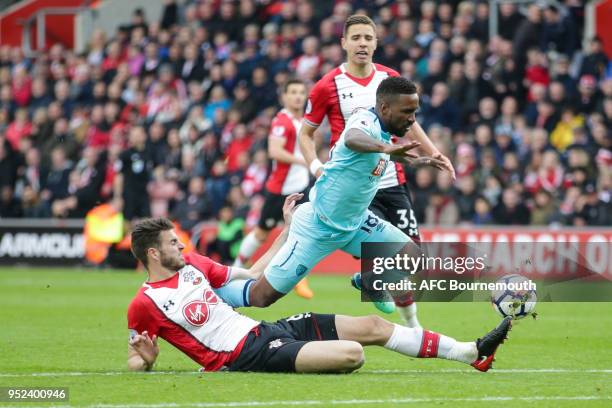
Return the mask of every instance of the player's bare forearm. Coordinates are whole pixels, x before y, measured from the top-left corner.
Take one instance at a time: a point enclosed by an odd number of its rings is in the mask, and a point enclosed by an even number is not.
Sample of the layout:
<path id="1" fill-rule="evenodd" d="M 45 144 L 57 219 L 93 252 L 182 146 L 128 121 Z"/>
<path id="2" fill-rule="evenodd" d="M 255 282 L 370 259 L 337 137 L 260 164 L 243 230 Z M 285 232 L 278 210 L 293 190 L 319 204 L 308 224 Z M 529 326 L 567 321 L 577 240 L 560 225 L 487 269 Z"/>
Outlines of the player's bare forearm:
<path id="1" fill-rule="evenodd" d="M 414 141 L 395 144 L 386 144 L 375 139 L 361 130 L 355 129 L 350 129 L 345 136 L 345 143 L 348 148 L 359 153 L 383 153 L 388 154 L 395 160 L 405 158 L 409 159 L 418 157 L 413 153 L 409 151 L 417 147 L 421 144 Z"/>
<path id="2" fill-rule="evenodd" d="M 303 121 L 298 137 L 298 142 L 307 167 L 312 175 L 316 178 L 321 176 L 323 169 L 323 165 L 317 157 L 316 147 L 314 139 L 314 132 L 316 131 L 316 127 L 311 126 Z"/>
<path id="3" fill-rule="evenodd" d="M 407 133 L 412 139 L 421 143 L 420 147 L 424 154 L 430 156 L 435 154 L 439 152 L 438 148 L 434 145 L 418 122 L 414 122 Z"/>
<path id="4" fill-rule="evenodd" d="M 297 157 L 284 149 L 285 140 L 276 140 L 270 137 L 269 141 L 268 152 L 270 158 L 277 161 L 282 163 L 302 165 L 303 166 L 307 166 L 306 162 L 302 159 Z"/>
<path id="5" fill-rule="evenodd" d="M 307 165 L 308 167 L 317 157 L 316 150 L 316 146 L 314 140 L 314 133 L 316 130 L 316 128 L 311 126 L 304 122 L 303 122 L 298 136 L 298 140 L 300 147 L 300 151 L 301 151 Z"/>
<path id="6" fill-rule="evenodd" d="M 260 276 L 263 272 L 274 256 L 280 249 L 287 239 L 289 231 L 289 225 L 285 225 L 282 231 L 270 247 L 251 267 L 249 271 L 252 276 Z"/>
<path id="7" fill-rule="evenodd" d="M 385 144 L 375 139 L 363 132 L 359 130 L 355 129 L 351 129 L 346 133 L 345 138 L 345 143 L 348 148 L 356 152 L 361 153 L 380 153 L 384 152 Z"/>
<path id="8" fill-rule="evenodd" d="M 454 180 L 456 176 L 455 170 L 452 163 L 449 158 L 442 154 L 439 150 L 429 138 L 425 132 L 419 124 L 416 121 L 410 128 L 407 134 L 417 141 L 421 144 L 422 151 L 425 156 L 429 156 L 434 159 L 442 161 L 444 165 L 442 170 L 448 171 L 452 176 Z"/>
<path id="9" fill-rule="evenodd" d="M 297 207 L 297 203 L 305 196 L 301 193 L 294 193 L 288 195 L 283 204 L 283 219 L 286 221 L 282 231 L 274 241 L 271 246 L 262 257 L 257 260 L 250 270 L 251 273 L 259 277 L 266 268 L 274 256 L 282 247 L 285 242 L 286 242 L 289 235 L 289 229 L 293 215 Z"/>

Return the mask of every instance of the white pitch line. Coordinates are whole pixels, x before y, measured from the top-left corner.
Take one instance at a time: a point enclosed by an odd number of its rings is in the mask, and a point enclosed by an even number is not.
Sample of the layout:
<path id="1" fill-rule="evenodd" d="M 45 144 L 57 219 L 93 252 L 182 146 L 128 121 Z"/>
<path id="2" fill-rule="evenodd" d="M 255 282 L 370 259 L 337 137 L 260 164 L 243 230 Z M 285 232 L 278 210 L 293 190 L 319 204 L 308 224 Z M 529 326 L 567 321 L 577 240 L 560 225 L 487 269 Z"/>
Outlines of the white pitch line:
<path id="1" fill-rule="evenodd" d="M 126 371 L 110 371 L 108 372 L 52 372 L 30 373 L 0 373 L 0 378 L 45 377 L 75 377 L 98 376 L 146 375 L 162 375 L 191 376 L 203 374 L 197 371 L 155 371 L 143 373 L 134 373 Z M 554 368 L 537 368 L 531 369 L 527 368 L 509 369 L 497 369 L 493 368 L 488 374 L 510 374 L 533 373 L 573 373 L 580 374 L 587 373 L 612 374 L 612 369 L 576 369 Z M 481 374 L 477 371 L 472 369 L 439 369 L 435 370 L 417 369 L 396 369 L 382 370 L 363 370 L 357 372 L 363 374 L 433 374 L 456 373 L 464 373 Z"/>
<path id="2" fill-rule="evenodd" d="M 612 369 L 569 369 L 559 368 L 511 369 L 499 369 L 493 368 L 487 373 L 498 374 L 532 373 L 597 373 L 612 374 Z M 362 373 L 385 374 L 399 374 L 432 373 L 436 374 L 445 373 L 467 373 L 480 374 L 480 372 L 476 370 L 464 369 L 449 369 L 427 370 L 423 369 L 419 370 L 412 370 L 392 369 L 390 370 L 375 370 L 359 371 Z"/>
<path id="3" fill-rule="evenodd" d="M 351 405 L 376 404 L 404 404 L 458 402 L 487 402 L 510 401 L 522 401 L 526 402 L 539 401 L 595 401 L 612 400 L 612 396 L 525 396 L 521 397 L 513 396 L 494 396 L 488 397 L 472 397 L 458 398 L 448 397 L 430 398 L 426 397 L 422 398 L 414 397 L 382 399 L 361 399 L 339 400 L 286 400 L 217 402 L 209 403 L 169 403 L 147 404 L 98 404 L 86 406 L 88 408 L 172 408 L 183 407 L 206 408 L 243 407 L 276 406 L 299 406 L 308 405 L 312 406 Z M 66 408 L 71 407 L 71 405 L 50 406 L 49 408 Z"/>
<path id="4" fill-rule="evenodd" d="M 157 371 L 137 373 L 126 371 L 111 371 L 107 372 L 52 372 L 30 373 L 0 373 L 0 377 L 8 377 L 12 378 L 17 377 L 69 377 L 92 376 L 110 376 L 133 375 L 198 375 L 203 373 L 196 371 Z"/>

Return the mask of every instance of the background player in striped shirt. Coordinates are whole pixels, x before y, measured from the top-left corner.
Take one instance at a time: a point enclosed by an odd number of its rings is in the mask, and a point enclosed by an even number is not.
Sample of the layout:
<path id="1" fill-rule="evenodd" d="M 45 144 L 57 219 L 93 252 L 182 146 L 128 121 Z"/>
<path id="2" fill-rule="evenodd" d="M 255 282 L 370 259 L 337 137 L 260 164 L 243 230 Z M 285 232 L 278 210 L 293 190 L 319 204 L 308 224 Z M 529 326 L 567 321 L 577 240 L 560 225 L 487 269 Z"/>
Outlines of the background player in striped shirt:
<path id="1" fill-rule="evenodd" d="M 377 45 L 376 26 L 370 18 L 364 15 L 353 15 L 346 20 L 341 41 L 342 47 L 347 52 L 347 58 L 345 63 L 331 71 L 315 84 L 309 96 L 303 123 L 298 138 L 302 151 L 311 172 L 316 178 L 322 174 L 323 165 L 317 158 L 313 134 L 327 115 L 331 129 L 330 147 L 333 147 L 344 129 L 346 122 L 357 108 L 373 108 L 376 102 L 376 90 L 381 81 L 390 76 L 400 76 L 395 70 L 373 62 L 373 55 Z M 378 216 L 392 223 L 416 242 L 420 242 L 417 222 L 408 190 L 402 165 L 398 162 L 388 166 L 380 182 L 379 190 L 369 208 Z M 443 162 L 446 169 L 454 174 L 454 170 L 449 159 L 441 154 L 425 133 L 418 123 L 415 123 L 405 135 L 419 142 L 422 153 Z M 394 300 L 403 318 L 409 326 L 420 326 L 416 316 L 416 306 L 410 296 Z M 394 310 L 393 303 L 384 302 L 375 302 L 377 307 L 388 314 Z"/>
<path id="2" fill-rule="evenodd" d="M 356 317 L 328 314 L 303 313 L 271 323 L 257 321 L 236 312 L 214 291 L 233 279 L 243 278 L 254 272 L 222 265 L 195 253 L 182 255 L 183 245 L 178 239 L 170 221 L 163 218 L 142 220 L 132 231 L 132 252 L 147 268 L 148 278 L 130 304 L 128 311 L 128 369 L 136 371 L 152 370 L 160 351 L 156 340 L 161 337 L 191 358 L 207 371 L 226 369 L 233 371 L 298 372 L 352 372 L 364 364 L 363 345 L 377 345 L 410 357 L 430 358 L 435 357 L 463 362 L 485 372 L 491 367 L 496 350 L 505 338 L 510 327 L 509 317 L 496 328 L 478 340 L 470 342 L 459 342 L 452 338 L 419 328 L 409 328 L 391 323 L 377 316 Z M 298 195 L 293 195 L 288 198 L 284 211 L 289 217 Z M 278 249 L 276 242 L 259 262 L 264 265 Z M 277 241 L 282 244 L 286 235 L 286 228 Z"/>
<path id="3" fill-rule="evenodd" d="M 297 140 L 297 136 L 301 125 L 307 93 L 305 84 L 300 79 L 290 79 L 284 84 L 281 100 L 283 107 L 277 114 L 272 122 L 268 139 L 268 153 L 273 162 L 271 172 L 265 186 L 265 200 L 258 224 L 242 241 L 234 266 L 243 267 L 268 237 L 271 231 L 282 219 L 282 209 L 284 201 L 292 193 L 302 193 L 307 190 L 310 180 L 309 174 Z M 305 298 L 311 298 L 313 294 L 304 278 L 295 288 L 296 293 Z"/>

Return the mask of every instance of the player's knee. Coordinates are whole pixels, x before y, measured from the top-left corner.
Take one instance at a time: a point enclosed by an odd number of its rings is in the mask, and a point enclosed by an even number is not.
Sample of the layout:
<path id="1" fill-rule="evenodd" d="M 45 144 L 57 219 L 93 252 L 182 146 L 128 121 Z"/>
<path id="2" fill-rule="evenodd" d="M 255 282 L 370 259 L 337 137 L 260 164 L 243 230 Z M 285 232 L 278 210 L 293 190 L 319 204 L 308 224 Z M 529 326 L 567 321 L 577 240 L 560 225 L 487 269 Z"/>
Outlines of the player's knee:
<path id="1" fill-rule="evenodd" d="M 389 327 L 393 325 L 381 317 L 377 315 L 369 315 L 366 317 L 367 321 L 365 325 L 367 328 L 366 332 L 369 334 L 368 344 L 384 344 L 388 338 L 387 333 L 389 331 Z"/>
<path id="2" fill-rule="evenodd" d="M 344 360 L 343 362 L 345 370 L 350 372 L 358 369 L 363 366 L 365 361 L 365 357 L 363 347 L 359 343 L 350 341 L 346 346 L 343 355 Z"/>
<path id="3" fill-rule="evenodd" d="M 385 327 L 386 327 L 390 324 L 386 320 L 381 317 L 377 315 L 372 314 L 367 316 L 367 321 L 368 331 L 371 333 L 377 333 L 383 331 Z"/>

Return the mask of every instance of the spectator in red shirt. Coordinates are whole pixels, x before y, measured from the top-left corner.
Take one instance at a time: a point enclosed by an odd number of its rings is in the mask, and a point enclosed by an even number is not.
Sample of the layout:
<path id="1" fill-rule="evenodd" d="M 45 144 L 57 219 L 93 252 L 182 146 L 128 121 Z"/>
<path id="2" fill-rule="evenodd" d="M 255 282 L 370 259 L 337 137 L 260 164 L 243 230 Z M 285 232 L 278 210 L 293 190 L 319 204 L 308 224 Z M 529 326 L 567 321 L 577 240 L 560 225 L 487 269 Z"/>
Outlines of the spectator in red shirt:
<path id="1" fill-rule="evenodd" d="M 17 110 L 15 116 L 15 120 L 11 122 L 6 131 L 6 138 L 9 142 L 14 150 L 18 150 L 22 138 L 29 137 L 32 132 L 32 125 L 28 117 L 28 112 L 26 108 L 22 108 Z"/>
<path id="2" fill-rule="evenodd" d="M 233 139 L 230 143 L 227 149 L 226 154 L 227 166 L 228 172 L 232 173 L 239 170 L 238 156 L 243 152 L 248 152 L 252 143 L 252 136 L 248 132 L 246 125 L 240 124 L 234 128 L 233 135 Z"/>

